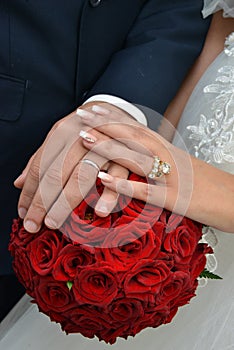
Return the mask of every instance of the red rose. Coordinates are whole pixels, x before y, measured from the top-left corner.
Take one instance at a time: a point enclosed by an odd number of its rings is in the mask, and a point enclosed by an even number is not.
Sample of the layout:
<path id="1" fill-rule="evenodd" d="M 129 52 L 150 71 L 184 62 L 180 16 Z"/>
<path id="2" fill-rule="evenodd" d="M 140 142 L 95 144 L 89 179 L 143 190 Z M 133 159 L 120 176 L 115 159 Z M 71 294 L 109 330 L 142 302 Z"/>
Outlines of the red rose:
<path id="1" fill-rule="evenodd" d="M 133 298 L 120 298 L 122 299 L 118 299 L 111 304 L 108 308 L 108 312 L 111 318 L 115 321 L 122 323 L 126 323 L 130 324 L 136 320 L 136 319 L 140 318 L 144 315 L 144 311 L 143 307 L 142 302 Z"/>
<path id="2" fill-rule="evenodd" d="M 98 333 L 97 335 L 100 341 L 103 340 L 107 343 L 111 344 L 111 345 L 115 343 L 116 342 L 116 338 L 120 336 L 126 339 L 128 339 L 127 338 L 129 334 L 129 326 L 126 324 L 120 324 L 117 326 L 111 327 L 111 325 L 108 326 L 110 327 L 107 327 L 99 332 Z"/>
<path id="3" fill-rule="evenodd" d="M 167 317 L 164 323 L 170 323 L 176 314 L 178 310 L 178 306 L 174 305 L 175 306 L 171 306 L 169 315 Z"/>
<path id="4" fill-rule="evenodd" d="M 171 301 L 171 305 L 170 306 L 173 311 L 174 307 L 179 307 L 188 304 L 192 298 L 196 295 L 195 292 L 197 288 L 198 282 L 197 280 L 192 280 L 191 283 L 190 288 L 187 288 L 183 289 L 179 295 Z"/>
<path id="5" fill-rule="evenodd" d="M 206 264 L 206 255 L 204 254 L 212 254 L 213 252 L 212 248 L 208 246 L 208 245 L 204 243 L 200 243 L 197 247 L 195 252 L 193 256 L 190 264 L 191 268 L 191 273 L 192 279 L 194 279 L 198 278 L 201 273 L 204 269 Z"/>
<path id="6" fill-rule="evenodd" d="M 36 275 L 35 271 L 32 268 L 29 260 L 26 253 L 25 249 L 21 248 L 16 250 L 14 255 L 13 268 L 20 282 L 25 288 L 27 292 L 30 296 L 34 296 L 34 278 Z"/>
<path id="7" fill-rule="evenodd" d="M 154 307 L 150 313 L 150 311 L 144 314 L 144 316 L 140 319 L 132 326 L 131 333 L 130 335 L 134 336 L 138 333 L 143 329 L 147 327 L 151 327 L 155 328 L 162 324 L 166 323 L 166 320 L 168 316 L 170 311 L 169 307 L 164 306 L 160 306 L 158 307 Z"/>
<path id="8" fill-rule="evenodd" d="M 37 288 L 35 288 L 35 300 L 39 307 L 39 309 L 48 314 L 51 310 L 58 313 L 64 312 L 74 307 L 75 306 L 75 302 L 73 294 L 67 287 L 66 283 L 62 282 L 55 281 L 52 276 L 42 276 L 38 278 L 37 283 Z"/>
<path id="9" fill-rule="evenodd" d="M 124 290 L 127 297 L 131 297 L 146 301 L 148 300 L 149 294 L 154 294 L 159 292 L 166 280 L 170 275 L 170 271 L 166 264 L 162 261 L 156 261 L 148 259 L 143 259 L 134 265 L 126 275 L 124 282 Z"/>
<path id="10" fill-rule="evenodd" d="M 103 246 L 102 252 L 105 260 L 112 264 L 120 270 L 124 270 L 128 266 L 135 263 L 140 259 L 145 259 L 156 258 L 160 250 L 161 245 L 161 241 L 155 234 L 148 223 L 139 221 L 137 225 L 133 222 L 126 218 L 125 225 L 117 226 L 110 232 L 104 241 Z M 158 230 L 159 231 L 163 231 L 163 225 L 159 223 Z M 117 222 L 121 223 L 120 218 Z M 159 236 L 161 236 L 161 232 L 160 232 Z M 128 220 L 130 222 L 127 224 Z"/>
<path id="11" fill-rule="evenodd" d="M 190 261 L 193 254 L 195 250 L 201 235 L 201 230 L 193 224 L 191 228 L 183 219 L 180 225 L 174 230 L 166 234 L 163 245 L 166 251 L 174 254 L 174 259 L 176 263 L 181 264 L 186 264 Z"/>
<path id="12" fill-rule="evenodd" d="M 51 311 L 48 312 L 48 316 L 49 316 L 51 321 L 53 322 L 60 323 L 61 325 L 67 322 L 68 322 L 67 317 L 66 318 L 65 313 L 61 313 L 49 310 Z"/>
<path id="13" fill-rule="evenodd" d="M 189 288 L 190 286 L 190 274 L 186 272 L 180 271 L 174 271 L 176 272 L 172 273 L 166 284 L 163 287 L 160 293 L 161 294 L 157 296 L 156 300 L 157 304 L 158 304 L 162 305 L 167 304 L 173 299 L 177 297 L 185 288 Z"/>
<path id="14" fill-rule="evenodd" d="M 22 225 L 21 226 L 22 221 L 23 220 L 19 218 L 17 219 L 13 219 L 12 228 L 11 226 L 12 232 L 10 232 L 14 235 L 18 235 L 18 233 Z"/>
<path id="15" fill-rule="evenodd" d="M 35 239 L 35 235 L 30 233 L 24 229 L 23 222 L 23 220 L 19 218 L 18 219 L 14 219 L 12 227 L 11 240 L 10 244 L 9 245 L 9 249 L 12 253 L 16 247 L 23 247 L 29 243 L 31 241 Z M 37 237 L 40 234 L 36 234 Z"/>
<path id="16" fill-rule="evenodd" d="M 129 335 L 133 334 L 132 328 L 134 328 L 134 325 L 140 320 L 141 320 L 144 315 L 144 308 L 142 302 L 133 298 L 121 298 L 112 302 L 109 306 L 106 312 L 107 312 L 111 319 L 109 326 L 102 330 L 98 336 L 100 340 L 104 340 L 112 345 L 116 341 L 116 337 L 121 336 L 125 338 Z"/>
<path id="17" fill-rule="evenodd" d="M 84 306 L 80 306 L 82 307 L 77 307 L 70 310 L 64 314 L 66 316 L 67 320 L 62 323 L 62 329 L 68 333 L 75 333 L 79 332 L 85 336 L 89 338 L 93 338 L 93 337 L 104 329 L 110 327 L 111 320 L 107 314 L 101 313 L 96 307 Z"/>
<path id="18" fill-rule="evenodd" d="M 111 216 L 110 215 L 104 220 L 101 218 L 97 218 L 95 217 L 91 220 L 84 220 L 79 218 L 73 213 L 70 218 L 66 221 L 61 230 L 65 236 L 69 237 L 70 240 L 77 244 L 88 244 L 94 246 L 99 246 L 106 236 L 107 235 L 112 224 Z"/>
<path id="19" fill-rule="evenodd" d="M 151 223 L 152 224 L 158 221 L 159 218 L 164 209 L 144 202 L 133 198 L 129 201 L 129 197 L 124 196 L 120 196 L 119 200 L 120 204 L 119 203 L 121 210 L 122 208 L 122 214 L 131 217 L 135 218 L 136 217 L 140 218 L 143 220 L 147 218 Z M 134 181 L 146 183 L 146 179 L 139 176 L 135 174 L 130 174 L 129 179 L 129 180 Z"/>
<path id="20" fill-rule="evenodd" d="M 77 272 L 77 268 L 93 264 L 95 261 L 94 248 L 77 245 L 68 244 L 61 250 L 55 263 L 52 272 L 53 276 L 56 280 L 65 281 L 71 281 L 74 279 Z"/>
<path id="21" fill-rule="evenodd" d="M 58 232 L 47 229 L 44 229 L 44 231 L 39 237 L 35 239 L 27 245 L 27 250 L 31 264 L 35 271 L 39 274 L 43 276 L 49 274 L 52 270 L 59 253 L 63 246 L 63 240 L 62 235 Z"/>
<path id="22" fill-rule="evenodd" d="M 148 218 L 152 223 L 157 222 L 163 210 L 162 208 L 151 205 L 139 200 L 133 199 L 130 202 L 124 203 L 124 198 L 126 201 L 126 197 L 122 197 L 123 199 L 121 204 L 122 208 L 123 215 L 126 215 L 134 218 L 137 217 L 143 219 L 141 220 Z"/>
<path id="23" fill-rule="evenodd" d="M 62 233 L 72 241 L 78 244 L 88 244 L 94 246 L 99 246 L 106 236 L 109 230 L 120 214 L 116 212 L 109 215 L 104 219 L 97 216 L 94 210 L 96 204 L 103 190 L 103 186 L 101 183 L 100 179 L 97 179 L 96 187 L 91 190 L 87 196 L 72 213 L 68 219 L 65 222 L 61 229 L 60 229 Z"/>
<path id="24" fill-rule="evenodd" d="M 177 312 L 179 307 L 188 304 L 193 297 L 196 296 L 196 292 L 195 294 L 198 285 L 198 281 L 191 278 L 191 275 L 190 278 L 189 283 L 187 282 L 185 282 L 185 287 L 184 285 L 182 289 L 181 287 L 181 292 L 172 299 L 170 303 L 170 313 L 167 318 L 165 323 L 170 323 Z"/>
<path id="25" fill-rule="evenodd" d="M 73 290 L 77 302 L 82 303 L 90 303 L 91 305 L 106 306 L 114 299 L 118 292 L 118 278 L 116 272 L 111 267 L 103 265 L 105 266 L 88 266 L 82 270 L 78 272 L 74 281 Z"/>

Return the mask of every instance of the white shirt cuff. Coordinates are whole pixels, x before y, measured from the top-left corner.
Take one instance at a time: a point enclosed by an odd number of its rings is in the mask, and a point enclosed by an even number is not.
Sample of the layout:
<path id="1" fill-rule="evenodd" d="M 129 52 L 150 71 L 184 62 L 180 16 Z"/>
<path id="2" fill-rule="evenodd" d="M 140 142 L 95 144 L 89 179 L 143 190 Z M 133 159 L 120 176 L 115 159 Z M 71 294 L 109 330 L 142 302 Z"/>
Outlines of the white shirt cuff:
<path id="1" fill-rule="evenodd" d="M 84 103 L 93 102 L 97 101 L 109 103 L 121 109 L 126 112 L 130 115 L 136 120 L 140 123 L 146 126 L 148 125 L 147 120 L 143 112 L 138 108 L 134 105 L 121 98 L 111 95 L 103 94 L 99 94 L 91 97 L 87 99 Z"/>

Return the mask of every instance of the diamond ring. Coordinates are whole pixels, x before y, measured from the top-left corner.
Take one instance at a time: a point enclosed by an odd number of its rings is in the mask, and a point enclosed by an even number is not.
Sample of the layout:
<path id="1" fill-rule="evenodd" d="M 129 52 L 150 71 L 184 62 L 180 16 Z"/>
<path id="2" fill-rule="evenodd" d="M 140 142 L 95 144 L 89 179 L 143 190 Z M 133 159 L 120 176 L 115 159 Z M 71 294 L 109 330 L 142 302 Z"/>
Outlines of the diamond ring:
<path id="1" fill-rule="evenodd" d="M 147 176 L 151 179 L 154 180 L 157 178 L 159 178 L 164 175 L 168 175 L 169 174 L 171 170 L 171 166 L 169 163 L 161 161 L 159 157 L 158 156 L 154 156 L 153 159 L 153 163 L 152 168 L 150 172 Z"/>

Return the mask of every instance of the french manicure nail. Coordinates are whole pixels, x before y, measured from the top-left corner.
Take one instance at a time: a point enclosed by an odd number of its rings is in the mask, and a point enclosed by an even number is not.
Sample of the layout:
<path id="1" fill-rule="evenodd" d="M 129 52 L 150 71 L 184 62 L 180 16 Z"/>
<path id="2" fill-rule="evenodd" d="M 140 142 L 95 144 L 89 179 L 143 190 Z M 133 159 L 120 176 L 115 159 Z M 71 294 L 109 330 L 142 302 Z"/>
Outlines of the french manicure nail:
<path id="1" fill-rule="evenodd" d="M 94 117 L 94 114 L 91 113 L 85 110 L 79 108 L 76 110 L 76 114 L 80 116 L 80 117 L 85 119 L 89 119 Z"/>
<path id="2" fill-rule="evenodd" d="M 33 221 L 32 220 L 28 220 L 24 223 L 24 227 L 28 232 L 32 233 L 36 233 L 39 229 L 38 225 Z"/>
<path id="3" fill-rule="evenodd" d="M 102 180 L 103 180 L 107 182 L 111 182 L 113 181 L 113 177 L 110 175 L 104 172 L 102 172 L 100 171 L 97 176 Z"/>
<path id="4" fill-rule="evenodd" d="M 81 130 L 79 134 L 79 136 L 80 136 L 85 140 L 90 143 L 94 143 L 97 139 L 92 135 L 83 130 Z"/>
<path id="5" fill-rule="evenodd" d="M 21 207 L 18 209 L 18 214 L 21 219 L 24 219 L 27 213 L 27 210 L 25 208 Z"/>
<path id="6" fill-rule="evenodd" d="M 95 106 L 91 106 L 93 107 L 91 108 L 93 112 L 106 115 L 110 114 L 110 111 L 108 109 L 101 107 L 98 105 L 93 105 Z"/>

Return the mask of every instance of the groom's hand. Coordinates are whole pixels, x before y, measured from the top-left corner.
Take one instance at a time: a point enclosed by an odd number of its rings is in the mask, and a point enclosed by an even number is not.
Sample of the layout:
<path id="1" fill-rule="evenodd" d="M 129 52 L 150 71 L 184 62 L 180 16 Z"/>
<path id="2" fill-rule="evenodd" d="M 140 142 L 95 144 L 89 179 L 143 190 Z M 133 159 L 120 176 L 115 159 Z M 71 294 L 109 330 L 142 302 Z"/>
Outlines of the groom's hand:
<path id="1" fill-rule="evenodd" d="M 84 198 L 95 183 L 98 172 L 98 168 L 107 170 L 111 175 L 123 178 L 128 178 L 128 170 L 116 164 L 113 164 L 105 158 L 87 150 L 83 146 L 81 139 L 79 135 L 81 130 L 88 132 L 89 128 L 83 124 L 79 116 L 74 112 L 57 122 L 49 132 L 43 144 L 31 158 L 26 167 L 19 178 L 15 180 L 15 186 L 22 189 L 18 204 L 18 209 L 19 215 L 24 221 L 24 226 L 26 230 L 33 233 L 38 232 L 43 222 L 50 228 L 60 228 L 71 212 Z M 100 216 L 107 216 L 115 206 L 117 202 L 117 194 L 106 188 L 95 207 L 96 213 Z M 92 104 L 86 104 L 84 108 L 88 110 Z M 80 161 L 86 159 L 94 163 Z M 95 136 L 95 130 L 91 133 Z M 93 163 L 97 165 L 96 168 Z"/>

